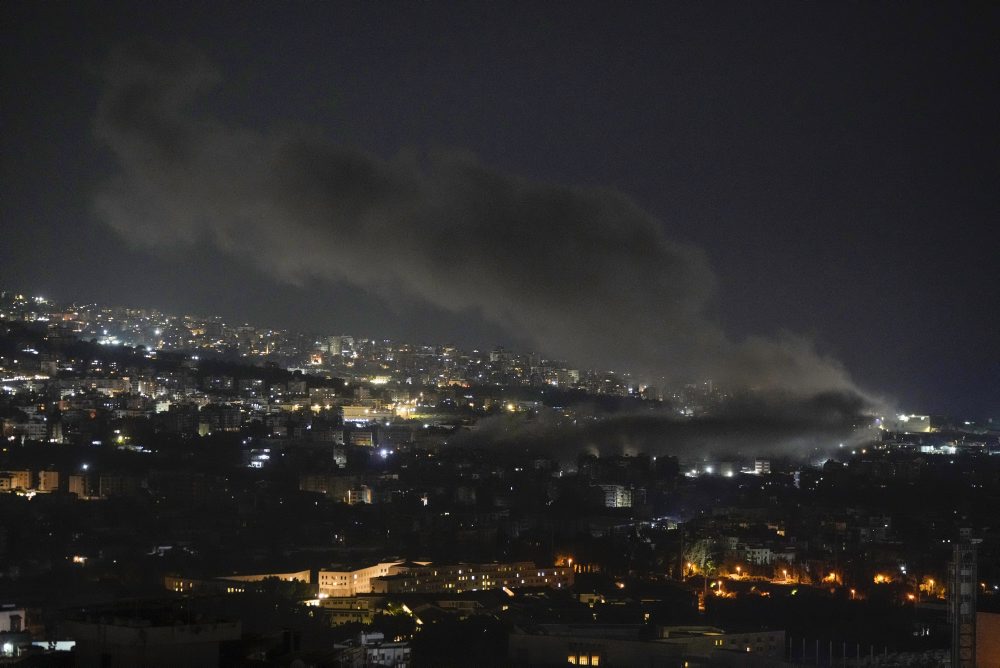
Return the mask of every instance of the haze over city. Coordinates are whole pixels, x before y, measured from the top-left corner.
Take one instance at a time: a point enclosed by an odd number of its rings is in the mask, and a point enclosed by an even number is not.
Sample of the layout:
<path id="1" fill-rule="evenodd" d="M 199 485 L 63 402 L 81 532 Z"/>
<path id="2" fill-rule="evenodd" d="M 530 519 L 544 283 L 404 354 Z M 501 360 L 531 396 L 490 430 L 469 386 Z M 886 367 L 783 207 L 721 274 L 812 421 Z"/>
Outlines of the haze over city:
<path id="1" fill-rule="evenodd" d="M 213 313 L 281 327 L 338 329 L 394 338 L 448 340 L 485 347 L 500 342 L 654 375 L 736 376 L 752 383 L 860 388 L 918 410 L 988 416 L 997 408 L 999 335 L 984 317 L 998 300 L 995 250 L 995 124 L 984 110 L 996 107 L 989 9 L 973 5 L 945 8 L 838 7 L 644 6 L 622 15 L 606 5 L 478 8 L 439 5 L 306 8 L 273 6 L 193 8 L 198 20 L 170 9 L 73 5 L 50 9 L 17 2 L 7 9 L 11 40 L 4 66 L 10 94 L 4 109 L 4 218 L 11 255 L 4 273 L 12 287 L 60 298 Z"/>

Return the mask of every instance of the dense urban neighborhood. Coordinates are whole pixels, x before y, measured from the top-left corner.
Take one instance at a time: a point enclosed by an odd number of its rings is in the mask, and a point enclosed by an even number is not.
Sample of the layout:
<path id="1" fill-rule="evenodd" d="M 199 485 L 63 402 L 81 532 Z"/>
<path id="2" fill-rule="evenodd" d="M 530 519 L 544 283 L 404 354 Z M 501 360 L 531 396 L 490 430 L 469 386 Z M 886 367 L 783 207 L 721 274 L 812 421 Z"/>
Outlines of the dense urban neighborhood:
<path id="1" fill-rule="evenodd" d="M 134 662 L 139 650 L 172 665 L 559 665 L 933 665 L 950 651 L 959 607 L 971 602 L 982 645 L 1000 628 L 1000 425 L 940 416 L 857 414 L 792 449 L 764 429 L 752 447 L 726 449 L 726 430 L 754 430 L 732 417 L 731 408 L 754 400 L 710 383 L 676 388 L 634 384 L 629 377 L 499 348 L 482 351 L 339 335 L 321 336 L 134 309 L 59 304 L 5 292 L 0 307 L 2 452 L 0 459 L 0 626 L 4 661 L 29 660 L 45 665 L 101 665 L 107 657 Z M 640 425 L 663 419 L 672 428 L 653 438 Z M 704 438 L 692 439 L 684 430 L 717 423 Z M 963 559 L 975 566 L 963 580 Z M 469 634 L 482 636 L 470 651 Z"/>

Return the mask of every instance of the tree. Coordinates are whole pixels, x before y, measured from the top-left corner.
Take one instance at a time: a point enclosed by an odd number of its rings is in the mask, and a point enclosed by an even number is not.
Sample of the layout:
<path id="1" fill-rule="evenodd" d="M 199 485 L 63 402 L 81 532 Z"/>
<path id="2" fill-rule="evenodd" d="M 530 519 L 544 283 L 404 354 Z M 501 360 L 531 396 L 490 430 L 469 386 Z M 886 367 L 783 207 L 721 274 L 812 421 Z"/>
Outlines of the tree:
<path id="1" fill-rule="evenodd" d="M 716 569 L 713 546 L 712 542 L 707 539 L 700 539 L 689 545 L 685 552 L 684 556 L 686 564 L 693 564 L 701 574 L 708 575 Z M 687 566 L 685 570 L 690 570 Z"/>

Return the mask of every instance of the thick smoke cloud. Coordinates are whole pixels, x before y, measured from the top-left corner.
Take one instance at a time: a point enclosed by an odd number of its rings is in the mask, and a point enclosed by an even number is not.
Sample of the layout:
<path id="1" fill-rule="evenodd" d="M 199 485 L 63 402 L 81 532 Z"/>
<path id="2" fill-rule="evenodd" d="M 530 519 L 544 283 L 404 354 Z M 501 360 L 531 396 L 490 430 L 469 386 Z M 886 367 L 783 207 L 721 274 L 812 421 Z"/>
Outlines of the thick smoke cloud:
<path id="1" fill-rule="evenodd" d="M 106 65 L 104 91 L 95 123 L 96 133 L 116 157 L 119 171 L 99 192 L 96 203 L 99 216 L 133 243 L 155 247 L 209 242 L 225 252 L 255 259 L 261 268 L 281 280 L 296 283 L 318 280 L 357 285 L 386 300 L 411 300 L 454 311 L 473 310 L 491 322 L 533 342 L 543 352 L 572 360 L 575 364 L 631 372 L 649 379 L 689 380 L 711 378 L 719 382 L 810 394 L 830 390 L 854 390 L 850 377 L 838 363 L 818 355 L 808 341 L 792 336 L 733 341 L 712 320 L 708 311 L 717 280 L 700 249 L 670 240 L 664 226 L 624 195 L 612 190 L 559 187 L 499 173 L 463 153 L 408 154 L 385 159 L 341 146 L 323 136 L 305 131 L 261 131 L 229 124 L 196 111 L 198 101 L 223 81 L 219 71 L 195 50 L 143 44 L 120 50 Z"/>
<path id="2" fill-rule="evenodd" d="M 627 454 L 674 455 L 686 461 L 703 458 L 718 459 L 781 455 L 801 457 L 822 461 L 838 450 L 838 445 L 852 447 L 872 439 L 872 420 L 863 415 L 868 408 L 867 402 L 856 393 L 824 392 L 806 398 L 777 394 L 757 394 L 733 400 L 704 415 L 689 419 L 666 407 L 655 407 L 642 410 L 608 410 L 595 406 L 574 406 L 568 416 L 561 411 L 544 411 L 526 418 L 518 414 L 504 414 L 479 421 L 471 431 L 459 433 L 450 444 L 494 447 L 504 450 L 538 450 L 563 461 L 571 461 L 582 451 L 600 455 Z"/>

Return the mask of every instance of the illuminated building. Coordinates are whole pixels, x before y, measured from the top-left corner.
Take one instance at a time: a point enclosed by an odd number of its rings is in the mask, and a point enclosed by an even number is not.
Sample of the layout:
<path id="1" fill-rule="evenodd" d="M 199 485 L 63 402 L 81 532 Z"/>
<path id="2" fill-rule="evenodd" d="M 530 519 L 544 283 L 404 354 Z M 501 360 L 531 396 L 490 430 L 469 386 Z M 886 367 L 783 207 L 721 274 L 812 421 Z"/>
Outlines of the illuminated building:
<path id="1" fill-rule="evenodd" d="M 768 565 L 772 563 L 773 559 L 773 555 L 772 551 L 769 547 L 759 546 L 749 546 L 745 549 L 744 556 L 745 559 L 752 564 L 759 565 Z"/>
<path id="2" fill-rule="evenodd" d="M 385 597 L 361 594 L 356 596 L 340 596 L 319 598 L 315 600 L 315 605 L 323 609 L 332 625 L 338 625 L 352 623 L 371 624 L 374 620 L 375 615 L 383 610 Z"/>
<path id="3" fill-rule="evenodd" d="M 391 561 L 358 568 L 321 569 L 318 576 L 320 597 L 347 597 L 370 593 L 383 594 L 461 592 L 507 588 L 534 587 L 567 588 L 573 584 L 572 568 L 541 568 L 530 562 L 434 565 L 429 562 L 413 562 Z"/>
<path id="4" fill-rule="evenodd" d="M 510 563 L 492 563 L 414 566 L 397 573 L 374 578 L 371 582 L 371 592 L 389 594 L 479 591 L 506 588 L 511 590 L 523 587 L 547 587 L 555 589 L 571 587 L 573 583 L 573 572 L 571 568 L 537 567 L 533 562 L 514 562 Z"/>
<path id="5" fill-rule="evenodd" d="M 351 405 L 345 405 L 340 408 L 343 420 L 346 423 L 365 424 L 371 422 L 391 420 L 394 415 L 394 411 L 377 406 Z"/>
<path id="6" fill-rule="evenodd" d="M 616 485 L 611 484 L 600 486 L 604 493 L 604 506 L 610 508 L 630 508 L 633 504 L 633 497 L 632 490 L 621 485 Z"/>
<path id="7" fill-rule="evenodd" d="M 5 605 L 0 608 L 0 632 L 21 633 L 25 628 L 26 611 L 22 608 L 18 608 L 11 605 Z"/>
<path id="8" fill-rule="evenodd" d="M 38 492 L 53 492 L 59 489 L 60 476 L 58 471 L 53 471 L 43 470 L 38 472 L 37 477 L 38 477 L 37 488 Z"/>
<path id="9" fill-rule="evenodd" d="M 898 415 L 896 425 L 896 430 L 911 433 L 929 433 L 933 431 L 931 421 L 931 417 L 926 415 Z"/>
<path id="10" fill-rule="evenodd" d="M 354 431 L 350 432 L 350 445 L 360 447 L 374 447 L 374 440 L 373 433 L 368 430 L 361 430 L 359 431 Z"/>
<path id="11" fill-rule="evenodd" d="M 31 488 L 31 478 L 30 471 L 24 470 L 16 471 L 4 471 L 0 472 L 0 491 L 6 491 L 19 489 L 22 490 L 27 490 Z"/>
<path id="12" fill-rule="evenodd" d="M 311 571 L 307 569 L 302 571 L 248 574 L 244 575 L 235 574 L 211 578 L 204 578 L 186 577 L 179 575 L 165 575 L 164 580 L 164 586 L 167 590 L 179 593 L 205 592 L 228 593 L 244 593 L 247 589 L 246 584 L 251 583 L 260 583 L 266 580 L 279 580 L 283 582 L 299 582 L 305 584 L 311 584 Z"/>
<path id="13" fill-rule="evenodd" d="M 319 595 L 323 596 L 336 597 L 347 597 L 372 592 L 371 582 L 372 578 L 395 574 L 406 569 L 405 562 L 399 561 L 380 562 L 373 565 L 356 568 L 321 569 L 318 574 Z"/>
<path id="14" fill-rule="evenodd" d="M 365 504 L 371 504 L 373 500 L 372 490 L 368 486 L 362 485 L 359 489 L 349 489 L 345 497 L 345 501 L 348 505 Z"/>
<path id="15" fill-rule="evenodd" d="M 341 336 L 331 336 L 328 340 L 328 352 L 332 355 L 350 356 L 354 352 L 355 346 L 354 337 L 343 335 Z"/>

